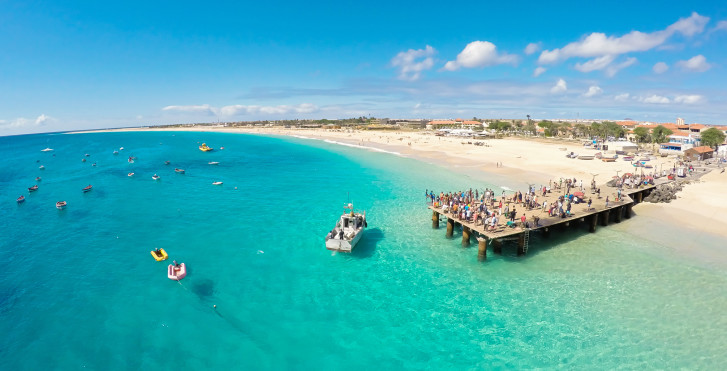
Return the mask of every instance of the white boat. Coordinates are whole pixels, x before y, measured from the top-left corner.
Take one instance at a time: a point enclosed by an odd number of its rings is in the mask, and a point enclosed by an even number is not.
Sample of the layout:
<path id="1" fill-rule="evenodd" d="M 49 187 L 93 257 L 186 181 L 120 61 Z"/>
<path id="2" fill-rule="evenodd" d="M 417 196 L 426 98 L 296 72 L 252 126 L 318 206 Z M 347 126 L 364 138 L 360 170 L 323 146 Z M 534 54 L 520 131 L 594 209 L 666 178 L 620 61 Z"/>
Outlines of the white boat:
<path id="1" fill-rule="evenodd" d="M 115 150 L 113 152 L 114 155 L 118 155 L 119 151 Z"/>
<path id="2" fill-rule="evenodd" d="M 581 160 L 593 160 L 595 156 L 591 155 L 581 155 L 577 157 L 577 158 Z"/>
<path id="3" fill-rule="evenodd" d="M 218 165 L 219 163 L 220 162 L 211 161 L 207 163 L 210 165 Z"/>
<path id="4" fill-rule="evenodd" d="M 47 148 L 40 151 L 45 152 L 49 152 L 54 150 L 50 148 L 49 148 Z"/>
<path id="5" fill-rule="evenodd" d="M 327 235 L 325 239 L 326 248 L 333 251 L 346 252 L 351 252 L 362 236 L 363 232 L 367 225 L 365 211 L 363 214 L 355 212 L 351 203 L 344 207 L 344 211 L 336 225 Z"/>
<path id="6" fill-rule="evenodd" d="M 159 180 L 160 178 L 161 177 L 156 174 L 155 173 L 152 177 L 153 180 Z"/>
<path id="7" fill-rule="evenodd" d="M 224 182 L 217 181 L 215 182 L 211 183 L 214 185 L 222 185 L 223 183 Z"/>

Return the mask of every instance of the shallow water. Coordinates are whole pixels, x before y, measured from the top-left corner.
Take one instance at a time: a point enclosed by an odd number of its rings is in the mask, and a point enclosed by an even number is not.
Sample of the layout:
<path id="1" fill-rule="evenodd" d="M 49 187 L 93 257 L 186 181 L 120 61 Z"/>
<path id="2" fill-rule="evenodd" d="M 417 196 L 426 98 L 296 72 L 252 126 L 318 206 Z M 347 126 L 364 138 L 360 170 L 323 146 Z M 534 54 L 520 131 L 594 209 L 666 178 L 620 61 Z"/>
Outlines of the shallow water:
<path id="1" fill-rule="evenodd" d="M 423 199 L 424 189 L 449 190 L 473 186 L 516 189 L 523 185 L 482 174 L 463 176 L 409 159 L 301 138 L 277 138 L 232 134 L 175 132 L 42 135 L 0 138 L 0 197 L 2 233 L 0 243 L 0 363 L 7 369 L 70 368 L 113 369 L 282 369 L 399 368 L 410 369 L 516 368 L 716 368 L 727 362 L 724 350 L 727 317 L 720 312 L 727 304 L 724 270 L 693 262 L 636 231 L 638 217 L 595 232 L 555 233 L 548 240 L 533 236 L 528 257 L 516 257 L 514 246 L 506 245 L 502 256 L 488 251 L 488 262 L 477 263 L 477 247 L 462 249 L 458 234 L 448 241 L 443 229 L 433 230 Z M 349 199 L 367 212 L 370 228 L 353 254 L 332 254 L 324 248 L 323 239 Z M 156 263 L 148 252 L 158 246 L 189 267 L 188 277 L 179 283 L 166 279 L 166 262 Z M 43 177 L 38 192 L 27 195 L 36 175 Z M 207 154 L 196 149 L 202 141 L 219 150 Z M 59 212 L 53 203 L 68 200 L 68 209 Z M 14 200 L 22 193 L 28 200 L 20 206 Z M 95 189 L 83 195 L 81 188 L 91 183 Z M 185 175 L 174 174 L 174 167 L 187 169 Z M 126 160 L 131 154 L 139 159 L 131 165 Z M 119 156 L 111 152 L 124 145 Z M 50 146 L 55 152 L 39 152 Z"/>

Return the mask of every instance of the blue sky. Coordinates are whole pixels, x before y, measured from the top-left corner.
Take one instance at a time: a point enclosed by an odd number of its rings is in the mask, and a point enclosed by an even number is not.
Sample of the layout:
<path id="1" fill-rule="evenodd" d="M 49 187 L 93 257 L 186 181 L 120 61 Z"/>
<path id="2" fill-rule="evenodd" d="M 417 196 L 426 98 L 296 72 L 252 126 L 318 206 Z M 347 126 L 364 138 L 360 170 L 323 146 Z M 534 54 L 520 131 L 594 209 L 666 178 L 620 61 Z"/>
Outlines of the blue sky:
<path id="1" fill-rule="evenodd" d="M 727 125 L 727 5 L 723 2 L 605 2 L 593 5 L 582 2 L 484 2 L 444 4 L 440 2 L 399 3 L 395 2 L 157 2 L 127 1 L 112 3 L 93 1 L 2 1 L 0 11 L 0 135 L 65 130 L 153 124 L 298 118 L 343 118 L 367 115 L 402 118 L 525 118 L 604 118 L 673 122 L 678 115 L 688 122 Z"/>

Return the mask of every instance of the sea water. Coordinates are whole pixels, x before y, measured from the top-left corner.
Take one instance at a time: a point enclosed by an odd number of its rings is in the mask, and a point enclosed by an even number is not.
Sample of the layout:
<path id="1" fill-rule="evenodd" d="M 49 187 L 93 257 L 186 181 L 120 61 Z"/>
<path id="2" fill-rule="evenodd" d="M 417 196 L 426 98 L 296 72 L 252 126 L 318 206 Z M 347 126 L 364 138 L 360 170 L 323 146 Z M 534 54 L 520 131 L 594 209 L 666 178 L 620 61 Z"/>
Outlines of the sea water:
<path id="1" fill-rule="evenodd" d="M 487 262 L 477 262 L 477 247 L 461 248 L 459 232 L 447 240 L 443 229 L 431 229 L 431 214 L 424 202 L 424 190 L 522 188 L 523 184 L 482 173 L 465 175 L 391 154 L 305 139 L 197 132 L 140 132 L 67 135 L 35 135 L 0 138 L 0 265 L 0 369 L 342 369 L 440 369 L 573 368 L 584 369 L 643 368 L 721 368 L 727 361 L 726 275 L 719 269 L 693 262 L 640 235 L 633 218 L 590 234 L 585 230 L 553 234 L 549 240 L 534 234 L 527 257 L 515 257 L 515 246 L 506 243 L 501 256 L 489 250 Z M 334 254 L 324 248 L 324 239 L 349 201 L 367 214 L 368 228 L 353 254 Z M 166 278 L 167 265 L 173 260 L 187 264 L 188 276 L 179 283 Z M 156 263 L 149 251 L 164 247 L 170 260 Z M 217 150 L 206 153 L 196 149 L 203 141 Z M 54 208 L 60 199 L 69 202 L 65 211 Z M 29 194 L 26 188 L 38 183 L 39 191 Z M 85 194 L 80 190 L 91 183 L 94 190 Z M 14 200 L 22 194 L 28 199 L 20 205 Z"/>

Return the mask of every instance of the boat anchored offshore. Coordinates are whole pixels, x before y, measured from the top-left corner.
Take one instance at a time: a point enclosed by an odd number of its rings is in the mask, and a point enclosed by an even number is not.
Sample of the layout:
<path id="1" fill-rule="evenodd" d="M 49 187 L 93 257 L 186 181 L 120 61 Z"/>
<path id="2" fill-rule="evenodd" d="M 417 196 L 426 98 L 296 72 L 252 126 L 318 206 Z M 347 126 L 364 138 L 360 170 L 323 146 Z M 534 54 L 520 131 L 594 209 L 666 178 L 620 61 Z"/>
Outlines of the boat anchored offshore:
<path id="1" fill-rule="evenodd" d="M 176 173 L 184 174 L 185 172 L 185 170 L 183 169 L 176 168 L 174 169 Z"/>
<path id="2" fill-rule="evenodd" d="M 152 177 L 153 180 L 160 180 L 160 176 L 159 176 L 156 174 L 155 173 Z"/>
<path id="3" fill-rule="evenodd" d="M 56 207 L 59 209 L 63 209 L 67 206 L 67 202 L 65 201 L 59 201 L 56 203 Z"/>
<path id="4" fill-rule="evenodd" d="M 186 268 L 185 263 L 177 264 L 175 260 L 172 264 L 168 265 L 168 277 L 169 279 L 178 281 L 186 277 Z"/>
<path id="5" fill-rule="evenodd" d="M 21 203 L 25 201 L 25 197 L 21 195 L 21 196 L 16 199 L 17 204 L 18 203 Z"/>
<path id="6" fill-rule="evenodd" d="M 53 151 L 53 149 L 48 147 L 49 148 L 46 148 L 40 151 L 44 152 L 48 152 Z"/>
<path id="7" fill-rule="evenodd" d="M 204 152 L 212 151 L 214 149 L 206 145 L 206 143 L 201 143 L 203 144 L 199 146 L 199 150 L 203 151 Z"/>
<path id="8" fill-rule="evenodd" d="M 89 184 L 88 186 L 83 188 L 82 191 L 85 193 L 91 191 L 93 187 Z"/>
<path id="9" fill-rule="evenodd" d="M 163 248 L 158 248 L 155 250 L 150 251 L 151 255 L 153 256 L 156 261 L 162 261 L 167 259 L 168 258 L 168 254 L 166 252 Z"/>
<path id="10" fill-rule="evenodd" d="M 351 252 L 362 236 L 364 230 L 367 226 L 365 211 L 363 214 L 355 212 L 351 203 L 344 207 L 344 211 L 334 229 L 329 232 L 325 239 L 326 248 L 333 251 L 346 252 Z"/>

